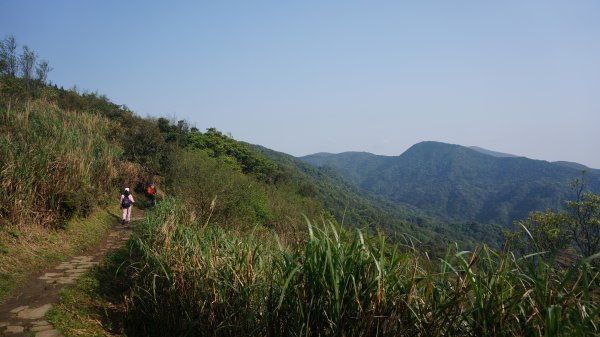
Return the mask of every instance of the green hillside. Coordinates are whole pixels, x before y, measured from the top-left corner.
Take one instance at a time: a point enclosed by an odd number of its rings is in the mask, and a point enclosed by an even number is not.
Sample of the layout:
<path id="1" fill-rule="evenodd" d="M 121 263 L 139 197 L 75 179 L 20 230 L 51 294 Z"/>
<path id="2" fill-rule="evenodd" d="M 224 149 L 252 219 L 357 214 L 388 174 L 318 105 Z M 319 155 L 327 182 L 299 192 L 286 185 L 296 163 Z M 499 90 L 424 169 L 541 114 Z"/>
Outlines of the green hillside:
<path id="1" fill-rule="evenodd" d="M 454 221 L 442 222 L 434 218 L 427 213 L 407 203 L 394 202 L 380 195 L 362 189 L 343 178 L 338 171 L 325 167 L 316 167 L 290 155 L 270 150 L 261 146 L 253 145 L 252 147 L 273 161 L 281 168 L 293 173 L 298 179 L 314 189 L 314 195 L 337 220 L 343 219 L 343 223 L 347 226 L 360 228 L 381 229 L 390 236 L 402 241 L 405 234 L 417 239 L 431 252 L 437 252 L 449 242 L 459 243 L 463 248 L 473 247 L 479 243 L 484 242 L 493 246 L 499 246 L 503 239 L 501 226 L 469 222 Z M 350 157 L 373 158 L 377 156 L 364 153 L 350 153 Z"/>
<path id="2" fill-rule="evenodd" d="M 317 166 L 329 166 L 339 170 L 344 177 L 366 190 L 402 204 L 407 204 L 434 215 L 444 221 L 475 221 L 485 223 L 495 223 L 507 226 L 514 220 L 526 217 L 529 211 L 564 208 L 566 200 L 572 197 L 570 183 L 581 175 L 581 171 L 574 168 L 522 157 L 501 157 L 485 154 L 466 147 L 435 142 L 424 142 L 415 145 L 398 157 L 377 156 L 368 154 L 346 153 L 324 156 L 305 156 L 302 160 Z M 591 170 L 586 177 L 592 191 L 600 191 L 600 175 Z"/>

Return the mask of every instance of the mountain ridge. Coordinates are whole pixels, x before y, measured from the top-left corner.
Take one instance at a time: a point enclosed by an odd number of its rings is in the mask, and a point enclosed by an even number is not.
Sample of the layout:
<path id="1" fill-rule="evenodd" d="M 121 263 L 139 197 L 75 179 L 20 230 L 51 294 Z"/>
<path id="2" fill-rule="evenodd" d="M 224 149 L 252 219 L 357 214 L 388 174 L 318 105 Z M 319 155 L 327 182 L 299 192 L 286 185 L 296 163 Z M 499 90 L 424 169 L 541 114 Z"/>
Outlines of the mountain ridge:
<path id="1" fill-rule="evenodd" d="M 581 170 L 568 166 L 516 156 L 498 156 L 460 145 L 431 141 L 425 141 L 413 145 L 399 156 L 389 157 L 365 154 L 357 155 L 353 152 L 318 158 L 310 156 L 299 157 L 299 159 L 316 166 L 329 166 L 335 168 L 347 179 L 368 191 L 381 195 L 391 200 L 409 204 L 419 209 L 428 211 L 446 221 L 475 221 L 489 223 L 496 223 L 508 226 L 515 220 L 525 218 L 530 211 L 562 208 L 566 199 L 571 195 L 569 184 L 581 176 Z M 593 192 L 600 190 L 600 174 L 591 169 L 585 176 Z"/>
<path id="2" fill-rule="evenodd" d="M 334 153 L 332 152 L 319 152 L 295 157 L 300 159 L 305 158 L 311 158 L 310 160 L 315 157 L 333 157 L 341 155 L 354 154 L 362 154 L 371 155 L 379 157 L 398 157 L 400 156 L 414 146 L 420 144 L 434 143 L 452 145 L 467 148 L 477 152 L 495 157 L 504 158 L 524 158 L 534 160 L 544 161 L 552 164 L 589 171 L 600 172 L 600 168 L 594 168 L 577 162 L 561 160 L 557 161 L 551 161 L 540 159 L 533 159 L 525 156 L 508 153 L 492 150 L 478 146 L 467 146 L 437 141 L 431 141 L 422 141 L 414 144 L 399 155 L 383 155 L 365 151 L 346 151 Z"/>
<path id="3" fill-rule="evenodd" d="M 360 187 L 352 181 L 346 178 L 337 170 L 331 167 L 316 167 L 293 156 L 282 152 L 275 151 L 259 145 L 245 143 L 254 150 L 272 160 L 281 168 L 291 167 L 290 171 L 302 172 L 314 185 L 315 195 L 319 197 L 326 209 L 331 210 L 334 217 L 344 223 L 354 224 L 354 227 L 366 226 L 373 230 L 381 228 L 391 235 L 401 235 L 407 233 L 421 241 L 424 245 L 431 247 L 432 242 L 438 242 L 432 246 L 448 241 L 460 242 L 465 247 L 473 247 L 478 243 L 485 242 L 493 246 L 500 246 L 502 239 L 502 230 L 500 226 L 470 222 L 440 222 L 429 212 L 424 211 L 410 204 L 394 201 Z M 354 156 L 358 153 L 349 153 Z"/>
<path id="4" fill-rule="evenodd" d="M 469 148 L 479 152 L 497 157 L 519 157 L 519 156 L 511 154 L 500 152 L 495 151 L 486 149 L 481 147 L 475 146 L 469 146 Z"/>

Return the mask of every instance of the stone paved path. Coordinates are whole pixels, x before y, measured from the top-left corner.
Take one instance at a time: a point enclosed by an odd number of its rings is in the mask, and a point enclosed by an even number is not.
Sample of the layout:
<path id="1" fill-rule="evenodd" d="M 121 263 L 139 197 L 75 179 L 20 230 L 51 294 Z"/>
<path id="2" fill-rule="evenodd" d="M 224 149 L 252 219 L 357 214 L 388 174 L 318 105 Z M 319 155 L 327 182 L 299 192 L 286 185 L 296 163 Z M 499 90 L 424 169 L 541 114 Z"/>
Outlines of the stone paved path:
<path id="1" fill-rule="evenodd" d="M 112 228 L 106 238 L 98 246 L 91 249 L 83 255 L 73 257 L 70 261 L 64 262 L 53 268 L 40 274 L 22 287 L 20 292 L 0 306 L 0 336 L 18 337 L 22 336 L 51 337 L 63 336 L 58 330 L 54 329 L 49 322 L 44 319 L 45 314 L 52 308 L 52 304 L 57 302 L 59 291 L 67 285 L 74 283 L 76 279 L 98 263 L 108 252 L 121 247 L 129 238 L 131 234 L 131 225 L 119 225 Z"/>

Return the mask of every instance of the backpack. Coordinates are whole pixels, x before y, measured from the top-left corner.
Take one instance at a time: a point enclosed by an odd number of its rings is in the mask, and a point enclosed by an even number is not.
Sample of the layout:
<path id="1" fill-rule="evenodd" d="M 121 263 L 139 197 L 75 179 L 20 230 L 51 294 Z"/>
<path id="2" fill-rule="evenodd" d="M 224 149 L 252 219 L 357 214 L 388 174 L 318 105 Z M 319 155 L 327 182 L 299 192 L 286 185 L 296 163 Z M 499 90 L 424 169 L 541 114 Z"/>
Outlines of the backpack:
<path id="1" fill-rule="evenodd" d="M 121 207 L 124 208 L 129 208 L 131 205 L 131 201 L 128 195 L 126 196 L 124 196 L 121 202 Z"/>
<path id="2" fill-rule="evenodd" d="M 149 196 L 153 196 L 154 194 L 154 190 L 153 186 L 149 186 L 147 190 L 147 195 Z"/>

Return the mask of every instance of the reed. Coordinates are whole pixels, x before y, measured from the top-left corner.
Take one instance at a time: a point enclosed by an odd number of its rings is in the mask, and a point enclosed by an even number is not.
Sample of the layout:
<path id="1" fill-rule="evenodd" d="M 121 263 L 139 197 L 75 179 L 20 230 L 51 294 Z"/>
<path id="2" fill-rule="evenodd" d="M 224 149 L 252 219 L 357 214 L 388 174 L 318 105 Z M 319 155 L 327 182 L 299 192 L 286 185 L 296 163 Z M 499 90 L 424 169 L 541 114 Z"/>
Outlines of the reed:
<path id="1" fill-rule="evenodd" d="M 499 252 L 483 246 L 469 253 L 450 246 L 445 258 L 436 262 L 415 251 L 407 252 L 389 245 L 384 236 L 370 237 L 358 230 L 348 232 L 327 221 L 318 226 L 307 220 L 307 233 L 301 244 L 290 247 L 261 227 L 249 232 L 241 232 L 199 222 L 174 198 L 160 204 L 140 229 L 132 247 L 133 263 L 129 266 L 134 286 L 131 290 L 128 315 L 132 334 L 142 335 L 291 336 L 591 336 L 599 334 L 598 272 L 587 259 L 569 269 L 561 269 L 534 256 L 518 257 L 508 252 Z"/>
<path id="2" fill-rule="evenodd" d="M 264 242 L 259 242 L 256 235 L 236 236 L 222 228 L 214 226 L 205 227 L 202 222 L 191 222 L 196 219 L 188 213 L 173 199 L 165 199 L 143 226 L 144 230 L 132 243 L 138 262 L 130 266 L 136 282 L 131 294 L 130 316 L 136 317 L 138 322 L 146 322 L 135 329 L 139 335 L 151 334 L 160 335 L 175 333 L 184 334 L 187 330 L 205 334 L 215 331 L 228 335 L 260 327 L 266 310 L 264 300 L 269 288 L 270 256 L 264 252 Z M 153 317 L 155 324 L 147 324 L 145 317 Z"/>
<path id="3" fill-rule="evenodd" d="M 62 226 L 68 219 L 76 215 L 87 215 L 95 205 L 107 198 L 111 185 L 117 174 L 116 166 L 122 151 L 106 139 L 116 126 L 104 118 L 93 114 L 85 114 L 61 110 L 51 103 L 40 100 L 35 100 L 12 110 L 0 108 L 0 180 L 3 192 L 0 196 L 0 214 L 6 225 L 24 226 L 41 225 L 52 227 Z"/>

